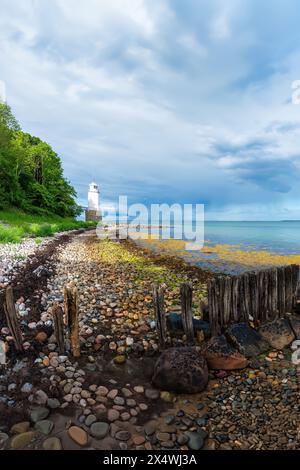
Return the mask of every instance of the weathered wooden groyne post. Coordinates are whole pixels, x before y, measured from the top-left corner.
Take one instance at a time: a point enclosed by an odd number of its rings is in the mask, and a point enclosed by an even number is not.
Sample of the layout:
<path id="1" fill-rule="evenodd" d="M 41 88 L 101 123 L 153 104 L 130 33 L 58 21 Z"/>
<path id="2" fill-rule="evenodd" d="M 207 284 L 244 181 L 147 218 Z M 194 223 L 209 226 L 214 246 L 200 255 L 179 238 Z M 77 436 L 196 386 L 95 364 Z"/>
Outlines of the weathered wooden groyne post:
<path id="1" fill-rule="evenodd" d="M 5 295 L 4 310 L 7 324 L 13 338 L 15 346 L 18 351 L 23 351 L 23 346 L 22 335 L 19 324 L 16 311 L 14 299 L 13 290 L 11 286 L 6 287 Z"/>
<path id="2" fill-rule="evenodd" d="M 69 328 L 70 334 L 71 352 L 74 358 L 79 358 L 81 354 L 80 351 L 79 326 L 78 315 L 78 292 L 76 287 L 65 287 L 64 292 L 64 300 L 66 321 Z"/>

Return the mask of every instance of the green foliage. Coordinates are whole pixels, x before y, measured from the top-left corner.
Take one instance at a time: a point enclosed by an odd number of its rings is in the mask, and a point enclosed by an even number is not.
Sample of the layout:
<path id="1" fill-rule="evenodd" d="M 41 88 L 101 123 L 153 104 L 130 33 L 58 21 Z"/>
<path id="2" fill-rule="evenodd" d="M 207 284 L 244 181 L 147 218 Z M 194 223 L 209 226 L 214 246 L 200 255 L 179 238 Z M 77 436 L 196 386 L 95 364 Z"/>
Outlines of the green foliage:
<path id="1" fill-rule="evenodd" d="M 18 122 L 14 116 L 12 112 L 10 107 L 5 103 L 0 103 L 0 125 L 3 125 L 9 129 L 16 131 L 17 130 L 21 130 L 21 128 Z"/>
<path id="2" fill-rule="evenodd" d="M 13 115 L 9 106 L 5 104 L 0 104 L 0 210 L 9 207 L 16 207 L 30 213 L 43 214 L 54 214 L 61 217 L 75 217 L 81 212 L 81 208 L 75 203 L 76 192 L 69 182 L 64 177 L 61 161 L 50 145 L 38 138 L 22 132 L 18 123 Z M 43 229 L 50 232 L 51 228 Z"/>
<path id="3" fill-rule="evenodd" d="M 92 221 L 77 221 L 71 218 L 64 218 L 52 215 L 43 215 L 29 214 L 17 209 L 12 209 L 4 211 L 0 211 L 0 243 L 15 243 L 20 242 L 25 236 L 34 236 L 37 244 L 41 243 L 41 237 L 44 237 L 52 235 L 57 232 L 61 232 L 69 230 L 92 227 L 96 226 L 96 222 Z"/>

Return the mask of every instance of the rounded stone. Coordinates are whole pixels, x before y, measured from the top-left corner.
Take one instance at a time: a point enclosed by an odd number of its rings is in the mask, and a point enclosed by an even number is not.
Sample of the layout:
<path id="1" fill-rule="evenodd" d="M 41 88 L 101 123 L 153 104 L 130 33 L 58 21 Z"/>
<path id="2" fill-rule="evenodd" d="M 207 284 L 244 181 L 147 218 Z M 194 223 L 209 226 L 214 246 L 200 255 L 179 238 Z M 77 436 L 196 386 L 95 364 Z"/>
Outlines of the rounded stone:
<path id="1" fill-rule="evenodd" d="M 117 439 L 121 441 L 128 441 L 131 437 L 131 433 L 128 431 L 121 430 L 117 432 L 115 436 L 116 438 Z"/>
<path id="2" fill-rule="evenodd" d="M 85 446 L 87 444 L 88 440 L 88 435 L 85 430 L 77 426 L 72 426 L 68 429 L 68 433 L 72 440 L 81 446 Z"/>
<path id="3" fill-rule="evenodd" d="M 90 414 L 86 417 L 85 421 L 85 425 L 89 427 L 95 422 L 97 421 L 97 419 L 95 415 L 91 414 Z M 90 411 L 89 409 L 88 411 Z M 84 420 L 84 417 L 83 418 Z"/>
<path id="4" fill-rule="evenodd" d="M 31 410 L 30 417 L 31 421 L 36 422 L 44 419 L 48 417 L 49 413 L 49 411 L 47 408 L 43 407 L 37 407 Z"/>
<path id="5" fill-rule="evenodd" d="M 5 443 L 9 438 L 9 437 L 6 433 L 2 432 L 0 432 L 0 446 L 3 446 Z"/>
<path id="6" fill-rule="evenodd" d="M 35 435 L 35 432 L 31 431 L 29 431 L 27 432 L 18 434 L 12 438 L 11 443 L 11 448 L 15 450 L 17 449 L 21 449 L 23 448 L 30 443 Z"/>
<path id="7" fill-rule="evenodd" d="M 107 434 L 109 430 L 109 424 L 105 422 L 96 422 L 91 425 L 90 432 L 92 436 L 98 439 L 103 439 Z"/>
<path id="8" fill-rule="evenodd" d="M 187 444 L 190 450 L 199 450 L 203 447 L 204 443 L 204 441 L 202 437 L 199 433 L 195 432 L 187 432 L 185 433 L 189 439 Z"/>
<path id="9" fill-rule="evenodd" d="M 35 430 L 45 435 L 46 435 L 50 434 L 54 426 L 53 422 L 49 420 L 42 420 L 35 423 Z"/>
<path id="10" fill-rule="evenodd" d="M 60 439 L 56 437 L 49 437 L 43 442 L 43 446 L 42 444 L 44 450 L 62 450 L 62 445 Z"/>
<path id="11" fill-rule="evenodd" d="M 164 351 L 159 358 L 154 367 L 153 384 L 163 390 L 176 392 L 179 393 L 197 393 L 203 391 L 207 385 L 208 379 L 208 369 L 206 360 L 194 347 L 183 347 L 179 348 L 171 348 Z M 149 393 L 147 389 L 145 394 L 148 398 L 155 399 Z"/>
<path id="12" fill-rule="evenodd" d="M 47 404 L 47 406 L 51 409 L 56 409 L 60 407 L 60 401 L 58 399 L 54 398 L 49 398 Z"/>
<path id="13" fill-rule="evenodd" d="M 109 409 L 108 412 L 107 417 L 110 422 L 113 422 L 119 419 L 120 415 L 119 411 L 114 409 Z"/>
<path id="14" fill-rule="evenodd" d="M 125 403 L 125 401 L 123 397 L 116 396 L 114 399 L 114 404 L 117 405 L 123 406 Z"/>
<path id="15" fill-rule="evenodd" d="M 12 426 L 11 431 L 12 434 L 17 434 L 24 433 L 28 431 L 30 427 L 30 422 L 26 421 L 18 423 L 17 423 Z"/>
<path id="16" fill-rule="evenodd" d="M 145 394 L 145 395 L 148 399 L 155 400 L 159 398 L 160 394 L 159 390 L 153 389 L 146 389 Z"/>
<path id="17" fill-rule="evenodd" d="M 41 343 L 42 343 L 46 342 L 48 337 L 46 333 L 42 331 L 36 334 L 38 335 L 35 336 L 35 340 Z"/>
<path id="18" fill-rule="evenodd" d="M 137 446 L 141 445 L 145 443 L 145 438 L 143 436 L 137 435 L 135 436 L 133 436 L 133 443 Z"/>

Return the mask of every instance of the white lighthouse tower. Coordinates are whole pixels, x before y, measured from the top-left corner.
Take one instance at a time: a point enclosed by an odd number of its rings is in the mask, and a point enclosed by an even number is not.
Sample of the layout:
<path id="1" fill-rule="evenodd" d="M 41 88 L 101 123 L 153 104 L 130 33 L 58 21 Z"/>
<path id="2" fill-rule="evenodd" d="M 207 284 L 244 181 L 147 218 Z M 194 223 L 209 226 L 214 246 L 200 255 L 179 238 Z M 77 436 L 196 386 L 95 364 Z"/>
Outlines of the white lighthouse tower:
<path id="1" fill-rule="evenodd" d="M 98 186 L 95 182 L 91 182 L 89 186 L 88 197 L 88 208 L 86 211 L 86 220 L 101 220 L 100 201 L 100 192 Z"/>

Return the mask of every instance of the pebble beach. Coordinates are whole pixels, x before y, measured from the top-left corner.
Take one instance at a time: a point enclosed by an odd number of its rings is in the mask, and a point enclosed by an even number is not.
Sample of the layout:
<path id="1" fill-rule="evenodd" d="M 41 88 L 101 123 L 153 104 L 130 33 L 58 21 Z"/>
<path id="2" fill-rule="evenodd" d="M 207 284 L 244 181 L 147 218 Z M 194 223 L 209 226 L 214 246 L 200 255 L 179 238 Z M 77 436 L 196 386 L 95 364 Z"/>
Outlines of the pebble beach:
<path id="1" fill-rule="evenodd" d="M 72 449 L 138 449 L 224 450 L 239 449 L 299 449 L 299 411 L 298 384 L 300 369 L 291 362 L 291 348 L 272 349 L 250 360 L 248 366 L 241 370 L 208 370 L 208 387 L 200 393 L 180 394 L 154 387 L 152 380 L 153 370 L 159 355 L 159 349 L 151 291 L 153 281 L 164 285 L 166 313 L 180 312 L 179 286 L 183 282 L 190 282 L 193 287 L 193 312 L 195 318 L 201 318 L 201 304 L 207 296 L 207 281 L 211 275 L 174 258 L 152 254 L 127 242 L 116 242 L 98 239 L 93 230 L 79 234 L 59 235 L 45 240 L 37 247 L 33 240 L 27 240 L 19 246 L 2 245 L 0 249 L 2 295 L 7 284 L 15 281 L 16 305 L 23 335 L 24 354 L 20 355 L 16 352 L 2 311 L 1 316 L 1 338 L 7 349 L 7 363 L 0 368 L 0 446 L 6 449 L 45 449 L 49 450 Z M 78 286 L 79 328 L 81 358 L 74 360 L 70 354 L 67 338 L 65 355 L 59 353 L 53 332 L 52 309 L 55 304 L 63 307 L 63 291 L 65 286 Z M 168 347 L 181 347 L 185 345 L 184 332 L 175 332 L 168 337 Z M 197 346 L 201 346 L 205 336 L 197 333 Z M 24 286 L 20 282 L 19 275 L 24 277 Z M 23 258 L 16 260 L 16 253 Z"/>

